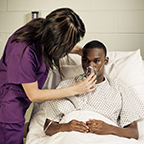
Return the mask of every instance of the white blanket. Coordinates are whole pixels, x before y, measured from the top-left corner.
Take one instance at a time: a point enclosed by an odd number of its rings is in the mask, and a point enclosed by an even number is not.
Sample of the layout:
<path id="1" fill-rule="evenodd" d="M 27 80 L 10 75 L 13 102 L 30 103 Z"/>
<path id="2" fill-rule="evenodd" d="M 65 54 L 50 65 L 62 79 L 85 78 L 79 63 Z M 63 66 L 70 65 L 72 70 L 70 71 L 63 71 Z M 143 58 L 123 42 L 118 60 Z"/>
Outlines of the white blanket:
<path id="1" fill-rule="evenodd" d="M 144 144 L 144 136 L 140 136 L 139 140 L 124 138 L 112 135 L 99 135 L 88 133 L 82 133 L 74 131 L 70 132 L 60 132 L 52 136 L 48 136 L 44 134 L 43 129 L 44 122 L 46 117 L 45 116 L 43 111 L 38 111 L 33 117 L 31 121 L 30 127 L 30 131 L 26 139 L 26 144 Z M 66 123 L 73 119 L 84 121 L 86 121 L 90 118 L 91 119 L 97 119 L 102 120 L 105 122 L 115 126 L 117 125 L 107 118 L 97 113 L 88 111 L 77 111 L 73 112 L 64 117 L 61 123 Z"/>

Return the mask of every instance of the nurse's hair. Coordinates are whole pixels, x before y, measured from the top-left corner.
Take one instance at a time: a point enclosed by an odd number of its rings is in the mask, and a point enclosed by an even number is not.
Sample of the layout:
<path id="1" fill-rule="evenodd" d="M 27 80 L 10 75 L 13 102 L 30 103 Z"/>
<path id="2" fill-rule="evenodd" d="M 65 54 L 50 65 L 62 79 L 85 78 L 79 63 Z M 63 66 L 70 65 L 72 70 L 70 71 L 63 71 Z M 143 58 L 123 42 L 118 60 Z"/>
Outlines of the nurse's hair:
<path id="1" fill-rule="evenodd" d="M 27 46 L 34 42 L 37 48 L 40 43 L 42 46 L 43 54 L 43 58 L 45 63 L 47 67 L 50 66 L 53 70 L 53 66 L 54 66 L 60 70 L 59 63 L 59 59 L 67 55 L 80 40 L 84 37 L 85 33 L 85 28 L 84 24 L 78 15 L 72 10 L 68 8 L 61 8 L 51 12 L 51 13 L 47 15 L 45 19 L 41 18 L 37 18 L 31 21 L 21 28 L 15 32 L 15 36 L 12 42 L 14 41 L 21 42 L 26 42 Z"/>

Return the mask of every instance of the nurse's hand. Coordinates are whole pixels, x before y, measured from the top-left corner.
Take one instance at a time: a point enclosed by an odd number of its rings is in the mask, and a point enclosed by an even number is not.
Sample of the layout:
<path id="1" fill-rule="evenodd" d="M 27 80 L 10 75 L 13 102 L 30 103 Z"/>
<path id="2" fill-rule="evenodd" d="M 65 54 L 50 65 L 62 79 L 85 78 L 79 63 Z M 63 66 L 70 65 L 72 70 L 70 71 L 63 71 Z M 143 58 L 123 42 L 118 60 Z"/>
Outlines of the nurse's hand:
<path id="1" fill-rule="evenodd" d="M 71 52 L 69 53 L 77 54 L 81 56 L 82 56 L 82 50 L 83 48 L 81 46 L 75 45 Z"/>
<path id="2" fill-rule="evenodd" d="M 96 89 L 96 86 L 93 86 L 96 84 L 97 80 L 96 79 L 95 81 L 96 77 L 92 72 L 85 80 L 82 80 L 73 85 L 74 91 L 77 93 L 75 94 L 79 94 L 91 92 Z"/>

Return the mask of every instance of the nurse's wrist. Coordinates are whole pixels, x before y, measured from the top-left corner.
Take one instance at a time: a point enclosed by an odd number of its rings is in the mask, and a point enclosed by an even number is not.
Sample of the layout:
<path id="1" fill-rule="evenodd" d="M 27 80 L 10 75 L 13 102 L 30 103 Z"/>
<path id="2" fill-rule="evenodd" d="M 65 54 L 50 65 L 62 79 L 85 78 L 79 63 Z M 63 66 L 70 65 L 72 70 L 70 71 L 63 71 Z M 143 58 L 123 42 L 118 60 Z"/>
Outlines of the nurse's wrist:
<path id="1" fill-rule="evenodd" d="M 73 96 L 78 94 L 77 90 L 76 92 L 76 88 L 73 84 L 73 86 L 70 86 L 68 90 L 70 92 L 70 96 Z"/>

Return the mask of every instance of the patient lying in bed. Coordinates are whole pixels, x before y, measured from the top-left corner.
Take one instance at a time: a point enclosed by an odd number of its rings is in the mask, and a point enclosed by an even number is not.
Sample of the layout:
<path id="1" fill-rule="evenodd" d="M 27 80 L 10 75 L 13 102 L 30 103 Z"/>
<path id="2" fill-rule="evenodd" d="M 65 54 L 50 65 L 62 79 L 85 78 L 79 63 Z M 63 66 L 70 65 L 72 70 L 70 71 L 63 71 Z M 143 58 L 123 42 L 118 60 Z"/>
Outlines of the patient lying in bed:
<path id="1" fill-rule="evenodd" d="M 85 134 L 89 133 L 99 135 L 113 135 L 121 137 L 138 139 L 137 120 L 144 118 L 144 107 L 142 103 L 135 94 L 132 89 L 131 89 L 121 82 L 116 80 L 112 80 L 105 76 L 104 75 L 104 67 L 108 62 L 109 58 L 106 55 L 106 48 L 101 42 L 97 41 L 92 41 L 84 46 L 82 60 L 82 65 L 85 71 L 89 65 L 94 69 L 97 76 L 97 80 L 95 81 L 97 89 L 92 92 L 64 98 L 45 102 L 41 105 L 46 113 L 47 118 L 45 122 L 44 128 L 46 134 L 51 136 L 59 132 L 71 132 L 75 131 L 79 133 L 79 132 Z M 74 78 L 66 80 L 61 82 L 57 88 L 61 88 L 73 85 L 75 83 L 83 79 L 84 81 L 83 75 L 79 75 Z M 87 113 L 91 114 L 88 116 L 86 116 Z"/>

